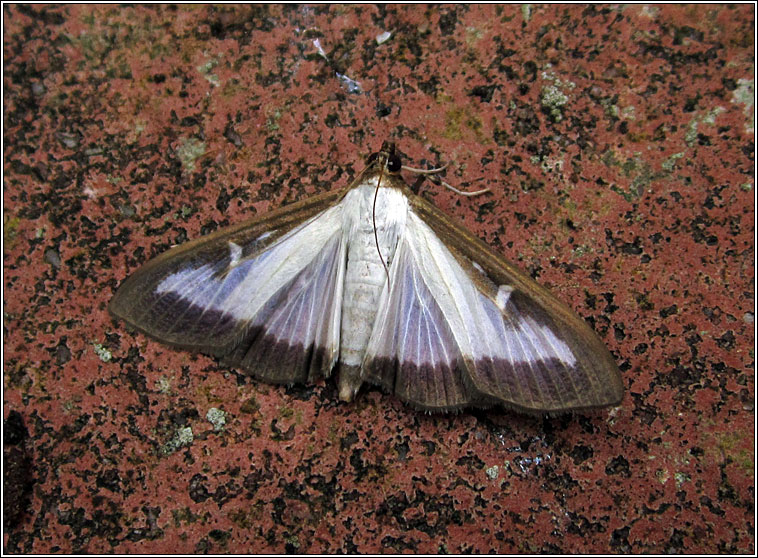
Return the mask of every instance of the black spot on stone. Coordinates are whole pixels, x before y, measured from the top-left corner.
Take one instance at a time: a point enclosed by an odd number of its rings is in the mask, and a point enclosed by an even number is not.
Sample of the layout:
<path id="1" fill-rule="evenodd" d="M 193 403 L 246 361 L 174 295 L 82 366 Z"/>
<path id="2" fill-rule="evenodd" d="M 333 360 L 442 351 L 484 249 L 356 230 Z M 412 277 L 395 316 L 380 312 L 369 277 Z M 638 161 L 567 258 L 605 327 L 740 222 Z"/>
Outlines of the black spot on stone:
<path id="1" fill-rule="evenodd" d="M 696 95 L 695 97 L 688 98 L 685 102 L 683 109 L 683 112 L 687 113 L 697 111 L 700 95 Z"/>
<path id="2" fill-rule="evenodd" d="M 721 81 L 722 81 L 723 86 L 729 91 L 733 91 L 737 89 L 737 84 L 736 80 L 732 78 L 722 77 Z"/>
<path id="3" fill-rule="evenodd" d="M 38 11 L 33 9 L 31 6 L 21 4 L 16 6 L 16 9 L 21 13 L 32 19 L 40 22 L 46 25 L 61 25 L 66 21 L 63 15 L 55 12 L 53 6 L 44 6 Z"/>
<path id="4" fill-rule="evenodd" d="M 439 78 L 433 75 L 426 81 L 422 81 L 417 84 L 420 90 L 428 95 L 432 96 L 436 96 L 438 90 L 439 84 Z"/>
<path id="5" fill-rule="evenodd" d="M 571 449 L 570 455 L 574 461 L 574 465 L 578 465 L 587 460 L 587 459 L 591 459 L 594 454 L 594 452 L 591 447 L 580 444 Z"/>
<path id="6" fill-rule="evenodd" d="M 28 436 L 28 431 L 24 423 L 23 417 L 18 411 L 12 410 L 5 421 L 3 435 L 4 433 L 4 445 L 17 445 L 25 441 Z"/>
<path id="7" fill-rule="evenodd" d="M 197 503 L 203 502 L 209 498 L 210 494 L 206 485 L 208 478 L 198 473 L 193 476 L 189 485 L 189 495 L 192 500 Z"/>
<path id="8" fill-rule="evenodd" d="M 732 350 L 735 346 L 736 342 L 736 338 L 732 330 L 729 330 L 720 337 L 716 339 L 717 344 L 723 349 L 728 350 Z"/>
<path id="9" fill-rule="evenodd" d="M 212 529 L 208 534 L 209 538 L 213 540 L 218 543 L 224 544 L 228 541 L 231 536 L 230 532 L 219 529 Z"/>
<path id="10" fill-rule="evenodd" d="M 97 476 L 96 483 L 97 487 L 105 488 L 116 493 L 122 491 L 120 486 L 121 480 L 117 469 L 109 469 L 104 471 Z"/>
<path id="11" fill-rule="evenodd" d="M 611 536 L 610 547 L 619 552 L 620 553 L 628 553 L 631 549 L 628 539 L 630 527 L 627 526 L 614 530 Z"/>
<path id="12" fill-rule="evenodd" d="M 4 423 L 3 474 L 3 524 L 6 529 L 12 530 L 16 528 L 28 512 L 29 498 L 34 484 L 33 463 L 32 457 L 25 444 L 28 434 L 22 415 L 13 409 Z"/>
<path id="13" fill-rule="evenodd" d="M 442 36 L 447 36 L 453 34 L 457 25 L 458 16 L 455 9 L 451 9 L 443 12 L 440 14 L 439 25 L 440 31 Z"/>
<path id="14" fill-rule="evenodd" d="M 386 117 L 390 115 L 392 111 L 392 107 L 383 103 L 379 102 L 376 107 L 376 116 L 380 118 Z"/>
<path id="15" fill-rule="evenodd" d="M 226 127 L 223 134 L 226 139 L 236 147 L 240 148 L 243 144 L 242 138 L 235 130 L 232 122 L 229 122 Z"/>
<path id="16" fill-rule="evenodd" d="M 606 467 L 605 471 L 607 475 L 620 475 L 626 477 L 630 477 L 630 465 L 627 459 L 620 455 L 613 458 Z"/>
<path id="17" fill-rule="evenodd" d="M 471 96 L 479 97 L 480 100 L 485 103 L 489 103 L 492 99 L 494 92 L 498 87 L 495 85 L 480 85 L 474 87 L 468 95 Z"/>
<path id="18" fill-rule="evenodd" d="M 659 314 L 662 318 L 666 318 L 671 315 L 675 315 L 677 313 L 678 309 L 676 304 L 671 305 L 671 306 L 664 308 L 660 310 Z"/>
<path id="19" fill-rule="evenodd" d="M 359 438 L 356 432 L 350 432 L 340 440 L 340 446 L 343 451 L 349 449 L 358 442 Z"/>

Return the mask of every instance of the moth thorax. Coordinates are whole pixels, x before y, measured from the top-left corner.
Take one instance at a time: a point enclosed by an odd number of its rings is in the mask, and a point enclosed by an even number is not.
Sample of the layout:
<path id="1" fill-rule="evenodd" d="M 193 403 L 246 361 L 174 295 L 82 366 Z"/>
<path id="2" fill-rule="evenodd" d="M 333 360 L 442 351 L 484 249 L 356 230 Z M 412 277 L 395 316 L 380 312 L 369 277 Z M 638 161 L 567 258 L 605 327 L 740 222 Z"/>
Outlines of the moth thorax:
<path id="1" fill-rule="evenodd" d="M 387 262 L 392 260 L 405 225 L 408 208 L 406 198 L 400 192 L 390 188 L 380 188 L 377 192 L 375 179 L 367 181 L 347 194 L 345 199 L 347 217 L 345 221 L 347 246 L 347 266 L 345 276 L 340 343 L 340 363 L 342 369 L 350 370 L 361 367 L 374 324 L 382 292 L 387 283 Z M 344 381 L 340 378 L 340 389 L 345 386 L 345 397 L 357 381 L 349 372 L 341 373 L 340 377 L 346 374 Z M 373 204 L 375 194 L 377 203 Z"/>

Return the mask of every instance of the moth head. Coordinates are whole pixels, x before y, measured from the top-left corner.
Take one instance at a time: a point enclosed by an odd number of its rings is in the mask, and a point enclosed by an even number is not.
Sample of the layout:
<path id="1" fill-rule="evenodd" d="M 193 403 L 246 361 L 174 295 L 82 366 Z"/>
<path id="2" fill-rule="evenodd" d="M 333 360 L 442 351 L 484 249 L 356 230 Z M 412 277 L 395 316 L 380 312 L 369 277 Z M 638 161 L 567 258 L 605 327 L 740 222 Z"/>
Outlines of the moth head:
<path id="1" fill-rule="evenodd" d="M 396 174 L 401 170 L 402 164 L 400 157 L 396 152 L 395 144 L 393 142 L 385 141 L 382 145 L 380 151 L 372 154 L 368 157 L 367 162 L 369 166 L 375 166 L 379 168 L 383 167 L 385 172 L 392 174 Z"/>

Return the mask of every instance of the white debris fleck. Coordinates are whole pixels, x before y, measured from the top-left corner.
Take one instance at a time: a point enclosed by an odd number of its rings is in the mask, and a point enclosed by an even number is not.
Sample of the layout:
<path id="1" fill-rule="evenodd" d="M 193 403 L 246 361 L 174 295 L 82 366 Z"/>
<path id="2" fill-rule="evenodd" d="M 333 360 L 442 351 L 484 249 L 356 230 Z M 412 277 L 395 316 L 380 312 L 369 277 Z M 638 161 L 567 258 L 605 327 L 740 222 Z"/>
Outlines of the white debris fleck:
<path id="1" fill-rule="evenodd" d="M 272 231 L 267 231 L 257 238 L 256 238 L 254 242 L 257 243 L 263 241 L 271 236 L 275 232 L 277 232 L 274 230 Z"/>
<path id="2" fill-rule="evenodd" d="M 392 35 L 392 32 L 388 31 L 384 31 L 376 36 L 376 41 L 378 45 L 380 45 L 384 43 L 390 39 Z"/>
<path id="3" fill-rule="evenodd" d="M 318 54 L 324 58 L 324 59 L 328 60 L 328 57 L 320 43 L 320 41 L 318 38 L 313 40 L 313 44 L 314 46 L 317 50 Z"/>
<path id="4" fill-rule="evenodd" d="M 363 92 L 362 88 L 359 82 L 356 81 L 343 74 L 337 72 L 336 75 L 340 81 L 344 84 L 347 89 L 348 93 L 354 94 Z"/>
<path id="5" fill-rule="evenodd" d="M 531 19 L 532 5 L 530 4 L 522 4 L 521 7 L 521 11 L 522 17 L 525 23 L 529 23 L 530 19 Z"/>

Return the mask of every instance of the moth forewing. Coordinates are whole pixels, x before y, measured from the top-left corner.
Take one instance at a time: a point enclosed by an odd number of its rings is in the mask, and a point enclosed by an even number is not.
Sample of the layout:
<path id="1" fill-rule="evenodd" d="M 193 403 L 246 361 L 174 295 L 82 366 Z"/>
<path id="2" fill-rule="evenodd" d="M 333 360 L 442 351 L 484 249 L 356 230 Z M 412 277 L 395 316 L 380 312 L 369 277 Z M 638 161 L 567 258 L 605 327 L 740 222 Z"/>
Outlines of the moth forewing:
<path id="1" fill-rule="evenodd" d="M 478 290 L 497 305 L 500 296 L 506 323 L 518 329 L 518 315 L 525 319 L 526 329 L 544 338 L 541 343 L 548 347 L 563 342 L 576 360 L 572 366 L 554 366 L 531 363 L 521 369 L 538 369 L 523 372 L 534 381 L 534 376 L 544 375 L 546 383 L 552 382 L 553 397 L 550 387 L 543 389 L 533 384 L 537 395 L 530 404 L 516 400 L 502 401 L 502 394 L 473 379 L 477 389 L 500 400 L 503 404 L 527 411 L 557 412 L 615 405 L 622 401 L 623 385 L 617 364 L 604 344 L 586 322 L 547 289 L 537 283 L 524 272 L 497 254 L 482 241 L 466 229 L 450 220 L 444 213 L 419 196 L 412 196 L 411 203 L 412 208 L 429 226 L 455 257 Z M 554 393 L 561 388 L 565 393 Z M 541 352 L 535 349 L 535 356 Z"/>
<path id="2" fill-rule="evenodd" d="M 222 316 L 210 307 L 198 308 L 195 303 L 204 298 L 206 302 L 213 300 L 212 289 L 216 280 L 217 298 L 236 281 L 243 282 L 244 264 L 271 249 L 281 238 L 334 205 L 344 195 L 344 191 L 333 191 L 307 199 L 254 218 L 238 225 L 229 227 L 173 248 L 151 260 L 124 281 L 109 304 L 109 311 L 138 330 L 162 342 L 179 348 L 204 352 L 228 359 L 250 333 L 251 321 Z M 282 359 L 275 359 L 267 374 L 267 380 L 276 382 L 281 372 L 282 382 L 290 381 L 291 371 L 282 370 L 283 366 L 276 366 Z"/>

